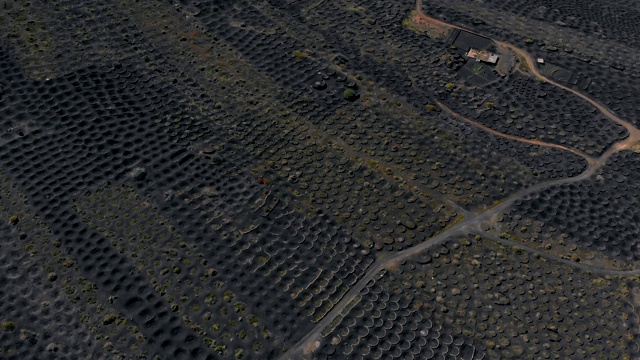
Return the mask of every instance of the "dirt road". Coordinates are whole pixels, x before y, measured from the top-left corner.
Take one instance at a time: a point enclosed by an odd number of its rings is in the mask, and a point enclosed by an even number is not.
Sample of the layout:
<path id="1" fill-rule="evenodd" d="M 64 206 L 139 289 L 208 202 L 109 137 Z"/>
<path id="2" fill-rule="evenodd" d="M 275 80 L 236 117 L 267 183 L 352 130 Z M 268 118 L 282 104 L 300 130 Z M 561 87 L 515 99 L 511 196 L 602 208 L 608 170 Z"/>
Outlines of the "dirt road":
<path id="1" fill-rule="evenodd" d="M 585 159 L 589 165 L 595 165 L 599 163 L 598 159 L 590 156 L 578 150 L 572 148 L 557 144 L 544 142 L 539 140 L 523 138 L 523 137 L 516 136 L 503 133 L 486 126 L 476 121 L 462 115 L 454 111 L 439 101 L 436 101 L 437 105 L 447 113 L 453 116 L 463 120 L 473 126 L 481 129 L 494 135 L 513 140 L 538 146 L 555 148 L 573 153 Z"/>
<path id="2" fill-rule="evenodd" d="M 532 74 L 549 83 L 576 95 L 593 105 L 607 118 L 625 127 L 629 133 L 629 137 L 612 145 L 604 154 L 597 158 L 593 158 L 575 149 L 555 144 L 504 134 L 458 114 L 441 103 L 437 104 L 450 115 L 460 118 L 470 124 L 495 135 L 531 144 L 556 148 L 571 152 L 584 158 L 588 163 L 588 167 L 578 176 L 544 182 L 522 190 L 510 196 L 498 205 L 479 214 L 465 213 L 464 219 L 446 230 L 418 245 L 399 252 L 378 257 L 365 274 L 343 297 L 320 322 L 280 359 L 282 360 L 292 360 L 307 359 L 321 344 L 323 331 L 348 307 L 351 302 L 370 281 L 380 274 L 381 270 L 389 268 L 399 262 L 444 242 L 452 237 L 473 234 L 477 234 L 509 246 L 515 246 L 553 261 L 573 266 L 596 274 L 619 276 L 632 276 L 640 274 L 640 269 L 628 270 L 619 270 L 605 269 L 578 263 L 530 247 L 524 244 L 501 238 L 486 233 L 480 229 L 480 225 L 506 210 L 518 200 L 537 191 L 550 187 L 589 179 L 606 161 L 614 153 L 631 148 L 640 142 L 640 131 L 631 124 L 617 116 L 603 105 L 588 96 L 549 79 L 538 70 L 532 56 L 514 45 L 496 40 L 492 41 L 512 51 L 526 61 Z M 449 24 L 426 15 L 422 9 L 422 0 L 416 0 L 415 19 L 419 20 L 420 24 L 432 26 L 438 29 L 459 29 L 473 33 L 473 32 L 458 26 Z"/>

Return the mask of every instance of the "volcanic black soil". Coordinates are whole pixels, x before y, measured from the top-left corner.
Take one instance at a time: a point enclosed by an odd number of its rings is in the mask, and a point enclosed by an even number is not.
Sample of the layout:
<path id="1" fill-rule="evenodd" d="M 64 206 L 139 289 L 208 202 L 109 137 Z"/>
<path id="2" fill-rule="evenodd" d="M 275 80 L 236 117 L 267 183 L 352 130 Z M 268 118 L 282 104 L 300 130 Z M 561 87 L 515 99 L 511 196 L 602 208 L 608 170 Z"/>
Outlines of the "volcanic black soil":
<path id="1" fill-rule="evenodd" d="M 640 165 L 637 98 L 640 51 L 634 35 L 638 6 L 630 1 L 616 3 L 563 1 L 551 4 L 499 1 L 297 1 L 0 1 L 0 359 L 435 359 L 556 358 L 633 359 L 639 357 L 638 336 L 638 209 Z M 504 61 L 498 68 L 466 57 L 471 46 L 498 52 Z"/>

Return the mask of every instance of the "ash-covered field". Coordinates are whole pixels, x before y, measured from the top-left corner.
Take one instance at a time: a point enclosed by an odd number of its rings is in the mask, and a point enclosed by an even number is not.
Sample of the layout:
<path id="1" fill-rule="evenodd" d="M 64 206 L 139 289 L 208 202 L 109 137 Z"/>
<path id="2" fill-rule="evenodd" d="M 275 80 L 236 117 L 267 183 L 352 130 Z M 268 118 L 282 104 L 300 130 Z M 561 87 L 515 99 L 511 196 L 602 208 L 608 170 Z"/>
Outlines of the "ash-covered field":
<path id="1" fill-rule="evenodd" d="M 0 359 L 637 359 L 640 355 L 640 249 L 639 240 L 640 110 L 638 106 L 640 43 L 634 38 L 640 9 L 634 2 L 579 1 L 277 0 L 24 1 L 0 0 Z M 498 62 L 472 58 L 470 49 L 498 56 Z"/>

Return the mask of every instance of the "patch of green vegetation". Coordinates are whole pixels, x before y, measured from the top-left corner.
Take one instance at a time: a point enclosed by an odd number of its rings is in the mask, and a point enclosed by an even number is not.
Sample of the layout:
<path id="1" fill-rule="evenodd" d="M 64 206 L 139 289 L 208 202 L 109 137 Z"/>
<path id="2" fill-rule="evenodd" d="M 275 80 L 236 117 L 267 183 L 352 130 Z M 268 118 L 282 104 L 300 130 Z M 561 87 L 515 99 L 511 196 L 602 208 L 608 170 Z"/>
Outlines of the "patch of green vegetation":
<path id="1" fill-rule="evenodd" d="M 97 290 L 97 285 L 85 279 L 81 279 L 83 278 L 77 280 L 77 283 L 81 285 L 82 287 L 82 292 L 93 293 Z"/>
<path id="2" fill-rule="evenodd" d="M 344 90 L 343 96 L 345 99 L 349 101 L 353 101 L 357 99 L 358 98 L 358 94 L 354 89 L 348 88 Z"/>
<path id="3" fill-rule="evenodd" d="M 101 319 L 102 326 L 103 325 L 108 325 L 112 324 L 116 321 L 117 317 L 117 315 L 113 314 L 105 314 Z"/>
<path id="4" fill-rule="evenodd" d="M 234 311 L 239 314 L 244 314 L 246 309 L 246 305 L 244 303 L 240 302 L 236 302 L 234 305 Z"/>
<path id="5" fill-rule="evenodd" d="M 347 10 L 354 12 L 358 12 L 358 13 L 366 11 L 365 10 L 365 8 L 361 6 L 358 6 L 350 3 L 346 5 Z"/>
<path id="6" fill-rule="evenodd" d="M 492 102 L 485 102 L 484 104 L 485 108 L 490 110 L 495 109 L 495 104 Z"/>
<path id="7" fill-rule="evenodd" d="M 446 90 L 451 92 L 452 91 L 455 89 L 455 85 L 452 83 L 448 83 L 444 85 Z"/>
<path id="8" fill-rule="evenodd" d="M 34 242 L 30 242 L 23 247 L 25 251 L 29 252 L 29 253 L 33 254 L 37 253 L 36 246 Z"/>
<path id="9" fill-rule="evenodd" d="M 593 284 L 599 286 L 604 286 L 606 284 L 606 280 L 600 276 L 592 281 Z"/>
<path id="10" fill-rule="evenodd" d="M 0 323 L 0 329 L 3 331 L 7 332 L 15 330 L 15 323 L 11 321 L 2 321 L 4 322 Z"/>
<path id="11" fill-rule="evenodd" d="M 226 353 L 226 346 L 224 345 L 217 345 L 214 349 L 217 353 L 222 355 L 222 354 Z"/>
<path id="12" fill-rule="evenodd" d="M 257 353 L 262 349 L 262 343 L 261 345 L 259 341 L 254 341 L 253 345 L 252 346 L 253 351 Z"/>
<path id="13" fill-rule="evenodd" d="M 259 321 L 259 320 L 257 316 L 252 314 L 248 318 L 249 325 L 250 324 L 254 326 L 258 326 L 257 325 Z"/>
<path id="14" fill-rule="evenodd" d="M 295 61 L 300 61 L 306 58 L 307 58 L 308 54 L 303 51 L 299 50 L 295 50 L 293 53 L 293 57 L 297 60 Z"/>
<path id="15" fill-rule="evenodd" d="M 428 112 L 432 112 L 436 110 L 436 106 L 432 104 L 429 104 L 425 106 L 426 111 Z"/>
<path id="16" fill-rule="evenodd" d="M 9 223 L 13 225 L 16 225 L 19 221 L 19 217 L 16 215 L 12 215 L 9 219 Z"/>
<path id="17" fill-rule="evenodd" d="M 271 334 L 265 326 L 263 326 L 261 330 L 263 336 L 265 340 L 266 338 L 267 340 L 271 338 Z"/>
<path id="18" fill-rule="evenodd" d="M 243 358 L 244 352 L 243 354 L 243 349 L 239 348 L 240 349 L 236 349 L 234 353 L 236 359 L 240 359 Z"/>
<path id="19" fill-rule="evenodd" d="M 71 258 L 67 257 L 65 257 L 57 260 L 57 262 L 61 264 L 67 268 L 73 267 L 75 265 L 75 261 Z"/>
<path id="20" fill-rule="evenodd" d="M 520 70 L 521 71 L 528 74 L 529 72 L 530 74 L 531 70 L 525 58 L 519 55 L 517 55 L 518 63 L 519 64 L 518 66 Z"/>
<path id="21" fill-rule="evenodd" d="M 223 300 L 226 302 L 231 302 L 234 298 L 235 297 L 233 293 L 234 292 L 229 291 L 225 291 L 223 295 Z"/>
<path id="22" fill-rule="evenodd" d="M 205 304 L 209 305 L 213 305 L 217 302 L 217 298 L 215 294 L 211 294 L 205 298 Z"/>
<path id="23" fill-rule="evenodd" d="M 214 340 L 208 337 L 206 337 L 203 339 L 203 343 L 208 347 L 211 348 L 213 347 L 215 343 Z"/>

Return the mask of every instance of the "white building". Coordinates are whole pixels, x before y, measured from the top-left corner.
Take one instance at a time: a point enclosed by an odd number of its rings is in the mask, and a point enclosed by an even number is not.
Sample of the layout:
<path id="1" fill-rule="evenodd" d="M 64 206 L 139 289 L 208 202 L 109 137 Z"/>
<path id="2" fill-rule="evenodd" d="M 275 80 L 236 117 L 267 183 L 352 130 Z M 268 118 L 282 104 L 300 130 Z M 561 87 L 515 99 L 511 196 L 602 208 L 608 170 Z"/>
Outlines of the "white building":
<path id="1" fill-rule="evenodd" d="M 470 48 L 467 54 L 467 56 L 471 58 L 476 59 L 476 61 L 482 61 L 491 64 L 496 64 L 498 60 L 498 55 L 494 54 L 482 49 L 478 49 Z"/>

